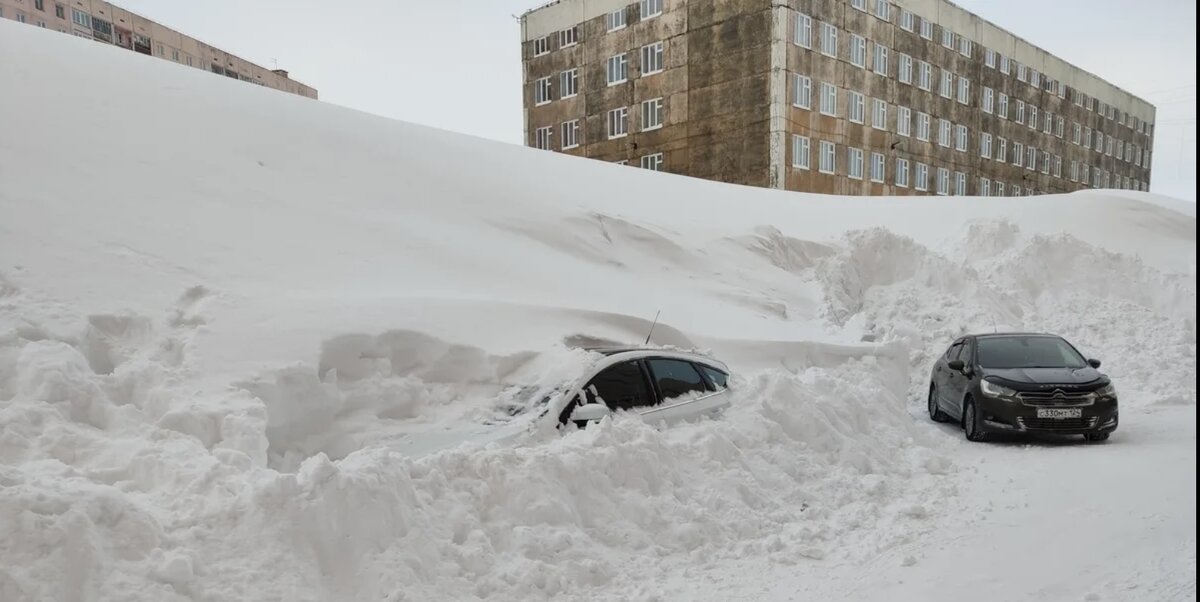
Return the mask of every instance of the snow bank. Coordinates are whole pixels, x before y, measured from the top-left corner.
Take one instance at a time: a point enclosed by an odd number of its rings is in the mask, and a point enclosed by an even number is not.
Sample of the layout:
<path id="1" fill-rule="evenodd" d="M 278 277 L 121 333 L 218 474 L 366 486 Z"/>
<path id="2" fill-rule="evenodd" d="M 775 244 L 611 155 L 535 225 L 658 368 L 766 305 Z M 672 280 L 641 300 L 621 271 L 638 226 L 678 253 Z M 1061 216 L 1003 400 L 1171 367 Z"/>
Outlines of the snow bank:
<path id="1" fill-rule="evenodd" d="M 517 148 L 387 120 L 261 89 L 78 39 L 0 21 L 0 57 L 0 87 L 0 114 L 11 115 L 0 142 L 0 600 L 455 599 L 671 599 L 680 574 L 692 578 L 732 557 L 790 564 L 824 556 L 855 559 L 933 526 L 931 500 L 953 495 L 944 434 L 919 420 L 930 359 L 959 333 L 1007 328 L 1056 331 L 1103 360 L 1128 405 L 1195 404 L 1195 214 L 1167 199 L 1110 190 L 1017 199 L 817 197 L 721 185 Z M 654 343 L 709 350 L 737 371 L 735 403 L 723 418 L 659 431 L 625 417 L 567 436 L 535 432 L 508 445 L 486 435 L 525 426 L 539 397 L 590 361 L 580 344 L 641 343 L 660 309 Z"/>

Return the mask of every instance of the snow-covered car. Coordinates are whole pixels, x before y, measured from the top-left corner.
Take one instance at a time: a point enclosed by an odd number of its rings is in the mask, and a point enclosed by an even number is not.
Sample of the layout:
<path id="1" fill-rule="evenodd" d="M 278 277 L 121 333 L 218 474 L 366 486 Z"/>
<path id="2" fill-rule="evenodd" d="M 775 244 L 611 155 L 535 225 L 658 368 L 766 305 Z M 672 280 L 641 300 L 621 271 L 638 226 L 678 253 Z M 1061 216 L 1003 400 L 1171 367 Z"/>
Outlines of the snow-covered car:
<path id="1" fill-rule="evenodd" d="M 1049 334 L 1016 333 L 966 335 L 954 341 L 933 367 L 928 396 L 928 413 L 935 422 L 958 421 L 970 441 L 984 441 L 991 433 L 1008 432 L 1018 433 L 1039 432 L 1082 435 L 1089 441 L 1104 441 L 1118 426 L 1118 401 L 1115 389 L 1109 378 L 1097 370 L 1101 364 L 1099 360 L 1086 358 L 1064 338 Z"/>

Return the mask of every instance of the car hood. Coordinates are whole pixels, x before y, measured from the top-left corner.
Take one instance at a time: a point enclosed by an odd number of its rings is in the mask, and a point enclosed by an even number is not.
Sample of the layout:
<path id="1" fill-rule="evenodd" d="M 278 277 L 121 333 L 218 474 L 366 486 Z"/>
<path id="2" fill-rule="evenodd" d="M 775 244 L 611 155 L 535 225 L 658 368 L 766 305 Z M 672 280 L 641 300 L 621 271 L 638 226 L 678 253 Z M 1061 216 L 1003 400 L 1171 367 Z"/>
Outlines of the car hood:
<path id="1" fill-rule="evenodd" d="M 1039 388 L 1046 385 L 1060 386 L 1058 385 L 1079 386 L 1098 384 L 1104 382 L 1105 376 L 1090 366 L 1082 368 L 1013 368 L 1009 369 L 983 368 L 983 377 L 992 377 L 1012 383 Z"/>

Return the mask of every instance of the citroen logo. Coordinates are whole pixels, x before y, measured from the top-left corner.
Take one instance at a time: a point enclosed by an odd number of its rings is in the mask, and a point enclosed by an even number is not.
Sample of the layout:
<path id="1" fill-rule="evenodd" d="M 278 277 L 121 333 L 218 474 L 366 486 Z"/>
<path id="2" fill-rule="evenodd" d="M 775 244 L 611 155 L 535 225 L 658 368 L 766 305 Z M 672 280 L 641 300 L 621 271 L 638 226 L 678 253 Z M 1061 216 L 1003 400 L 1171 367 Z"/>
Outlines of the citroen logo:
<path id="1" fill-rule="evenodd" d="M 1053 397 L 1056 399 L 1063 399 L 1066 397 L 1065 396 L 1064 392 L 1060 389 L 1054 391 Z"/>

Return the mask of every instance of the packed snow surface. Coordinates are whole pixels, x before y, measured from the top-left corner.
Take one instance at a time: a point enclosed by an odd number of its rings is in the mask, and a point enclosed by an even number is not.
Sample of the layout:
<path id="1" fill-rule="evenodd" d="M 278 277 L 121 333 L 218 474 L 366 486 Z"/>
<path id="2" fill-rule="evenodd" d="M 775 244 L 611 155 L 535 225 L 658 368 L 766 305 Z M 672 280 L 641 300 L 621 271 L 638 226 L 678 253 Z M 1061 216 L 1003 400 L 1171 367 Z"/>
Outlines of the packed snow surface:
<path id="1" fill-rule="evenodd" d="M 839 198 L 748 189 L 570 158 L 401 123 L 276 92 L 63 35 L 0 20 L 0 361 L 0 600 L 143 600 L 790 599 L 918 599 L 1171 600 L 1195 597 L 1195 206 L 1140 193 L 1103 191 L 1021 198 Z M 995 329 L 1052 330 L 1103 362 L 1122 395 L 1122 429 L 1104 446 L 967 445 L 952 427 L 936 427 L 921 416 L 931 360 L 958 334 Z M 660 429 L 625 416 L 568 435 L 534 427 L 531 395 L 573 377 L 594 359 L 582 345 L 640 343 L 660 310 L 653 343 L 708 351 L 735 369 L 733 405 L 721 418 Z M 1038 553 L 1061 565 L 1008 577 L 992 574 Z M 1055 539 L 1060 521 L 1071 522 L 1071 542 Z"/>

